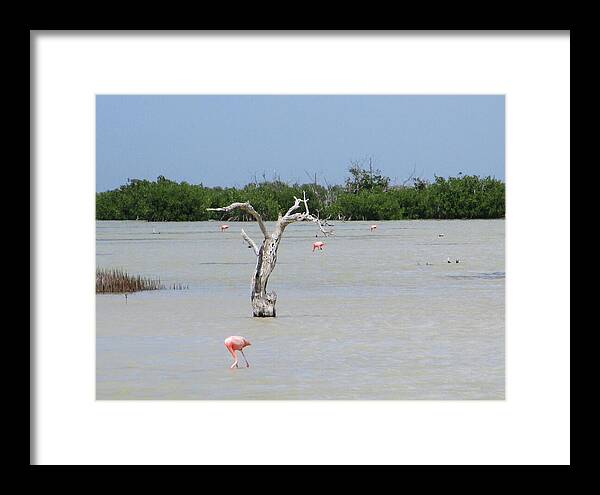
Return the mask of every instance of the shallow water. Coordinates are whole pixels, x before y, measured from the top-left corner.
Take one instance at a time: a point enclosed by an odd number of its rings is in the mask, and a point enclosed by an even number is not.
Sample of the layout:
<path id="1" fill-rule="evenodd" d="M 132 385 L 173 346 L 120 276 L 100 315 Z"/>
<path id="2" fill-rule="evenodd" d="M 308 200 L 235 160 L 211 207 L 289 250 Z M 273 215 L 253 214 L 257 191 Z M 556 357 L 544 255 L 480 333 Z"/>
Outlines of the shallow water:
<path id="1" fill-rule="evenodd" d="M 97 399 L 505 399 L 505 293 L 504 220 L 450 221 L 381 221 L 377 230 L 370 233 L 369 222 L 336 222 L 336 235 L 327 239 L 323 251 L 311 252 L 317 229 L 313 223 L 289 225 L 281 242 L 276 266 L 268 286 L 278 294 L 277 318 L 263 319 L 251 317 L 250 282 L 256 259 L 239 234 L 241 227 L 258 243 L 260 238 L 257 224 L 232 222 L 228 231 L 221 233 L 217 222 L 155 223 L 137 221 L 121 222 L 97 222 L 97 267 L 123 268 L 132 274 L 159 277 L 167 285 L 176 281 L 190 286 L 188 290 L 160 290 L 124 295 L 96 295 Z M 245 351 L 251 367 L 230 370 L 231 358 L 222 341 L 229 335 L 243 335 L 254 344 Z"/>

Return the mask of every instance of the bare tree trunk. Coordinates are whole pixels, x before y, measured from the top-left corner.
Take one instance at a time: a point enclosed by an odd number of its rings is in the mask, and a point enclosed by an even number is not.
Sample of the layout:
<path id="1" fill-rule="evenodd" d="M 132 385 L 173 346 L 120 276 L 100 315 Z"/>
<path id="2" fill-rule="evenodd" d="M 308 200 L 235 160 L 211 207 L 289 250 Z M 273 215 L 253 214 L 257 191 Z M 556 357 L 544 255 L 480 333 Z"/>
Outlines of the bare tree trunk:
<path id="1" fill-rule="evenodd" d="M 269 233 L 261 217 L 248 202 L 244 203 L 237 203 L 221 208 L 209 208 L 210 211 L 221 211 L 228 212 L 234 209 L 241 209 L 251 215 L 256 219 L 263 234 L 264 238 L 260 249 L 242 228 L 241 234 L 257 257 L 257 264 L 252 279 L 251 301 L 254 317 L 276 317 L 275 307 L 277 298 L 275 292 L 267 292 L 267 285 L 268 279 L 276 264 L 278 247 L 285 228 L 290 224 L 299 221 L 311 221 L 317 223 L 322 233 L 326 236 L 333 234 L 333 230 L 324 227 L 331 227 L 327 222 L 311 215 L 308 208 L 308 200 L 304 194 L 303 199 L 295 198 L 295 203 L 284 216 L 280 216 L 273 232 Z M 305 213 L 292 213 L 300 207 L 300 203 L 305 203 Z"/>
<path id="2" fill-rule="evenodd" d="M 252 282 L 251 303 L 252 301 L 253 316 L 258 317 L 276 317 L 276 311 L 275 306 L 277 298 L 275 292 L 267 293 L 267 287 L 268 279 L 275 266 L 277 258 L 277 251 L 279 243 L 279 239 L 276 240 L 270 237 L 263 242 L 258 254 L 256 267 L 253 275 Z"/>

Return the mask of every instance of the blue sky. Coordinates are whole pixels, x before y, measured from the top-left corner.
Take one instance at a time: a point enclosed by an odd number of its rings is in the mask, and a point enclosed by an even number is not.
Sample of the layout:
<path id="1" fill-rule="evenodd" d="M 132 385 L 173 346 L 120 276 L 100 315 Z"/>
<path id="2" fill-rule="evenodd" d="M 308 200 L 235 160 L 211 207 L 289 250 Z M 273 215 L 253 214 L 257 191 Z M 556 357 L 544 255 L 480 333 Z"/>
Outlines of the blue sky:
<path id="1" fill-rule="evenodd" d="M 372 159 L 373 165 L 397 183 L 402 183 L 415 168 L 415 175 L 430 179 L 435 175 L 454 176 L 460 173 L 494 177 L 504 180 L 505 142 L 505 98 L 499 95 L 453 96 L 352 95 L 348 96 L 312 95 L 259 96 L 255 95 L 98 95 L 96 99 L 96 191 L 118 188 L 130 178 L 153 179 L 161 175 L 173 180 L 209 186 L 240 186 L 264 175 L 269 179 L 276 175 L 288 182 L 305 182 L 316 173 L 320 182 L 343 183 L 351 162 Z"/>

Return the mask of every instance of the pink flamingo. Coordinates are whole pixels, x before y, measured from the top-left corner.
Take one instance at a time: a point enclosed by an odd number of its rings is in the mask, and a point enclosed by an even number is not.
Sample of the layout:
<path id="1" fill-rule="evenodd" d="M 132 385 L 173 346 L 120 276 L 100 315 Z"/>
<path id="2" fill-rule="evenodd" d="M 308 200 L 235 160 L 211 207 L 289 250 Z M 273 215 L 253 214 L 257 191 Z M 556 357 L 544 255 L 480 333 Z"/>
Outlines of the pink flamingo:
<path id="1" fill-rule="evenodd" d="M 241 336 L 231 336 L 226 338 L 224 342 L 225 346 L 232 355 L 234 359 L 234 363 L 230 367 L 231 369 L 238 367 L 238 360 L 236 352 L 239 350 L 242 354 L 246 363 L 246 367 L 249 367 L 249 364 L 243 352 L 243 348 L 252 344 L 245 338 Z"/>
<path id="2" fill-rule="evenodd" d="M 229 227 L 229 225 L 225 224 L 223 225 L 221 225 L 220 230 L 221 228 L 221 232 L 222 232 L 228 229 Z"/>
<path id="3" fill-rule="evenodd" d="M 313 252 L 317 249 L 322 250 L 325 245 L 325 243 L 321 241 L 318 241 L 313 243 Z"/>
<path id="4" fill-rule="evenodd" d="M 370 231 L 375 231 L 373 230 L 377 229 L 377 225 L 373 224 L 375 225 L 371 225 L 370 227 Z"/>

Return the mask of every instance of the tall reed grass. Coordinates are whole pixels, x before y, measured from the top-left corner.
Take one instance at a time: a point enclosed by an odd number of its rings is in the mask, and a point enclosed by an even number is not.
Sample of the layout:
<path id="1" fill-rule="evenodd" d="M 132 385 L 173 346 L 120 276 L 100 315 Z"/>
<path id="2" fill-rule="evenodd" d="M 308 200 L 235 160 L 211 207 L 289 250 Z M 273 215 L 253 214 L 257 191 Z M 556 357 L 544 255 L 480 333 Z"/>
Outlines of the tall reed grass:
<path id="1" fill-rule="evenodd" d="M 160 280 L 146 277 L 129 275 L 123 269 L 103 269 L 97 268 L 96 273 L 96 293 L 127 293 L 148 290 L 155 290 L 164 289 L 165 287 Z"/>

